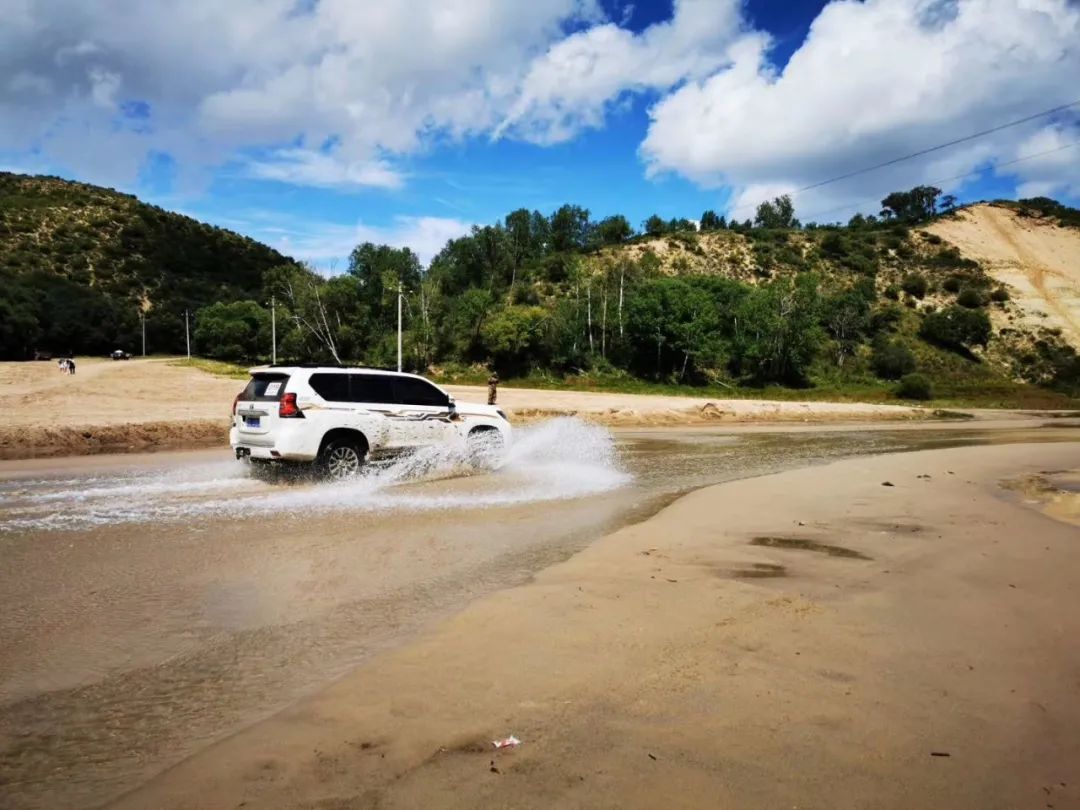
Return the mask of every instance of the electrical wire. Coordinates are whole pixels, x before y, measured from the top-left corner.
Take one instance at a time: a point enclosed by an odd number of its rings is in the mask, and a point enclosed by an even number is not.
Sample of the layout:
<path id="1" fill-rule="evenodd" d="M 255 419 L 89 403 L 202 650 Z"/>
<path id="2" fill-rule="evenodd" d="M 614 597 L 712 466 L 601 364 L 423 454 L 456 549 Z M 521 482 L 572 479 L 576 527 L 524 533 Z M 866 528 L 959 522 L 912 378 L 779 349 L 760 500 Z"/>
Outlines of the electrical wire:
<path id="1" fill-rule="evenodd" d="M 1004 162 L 976 169 L 954 176 L 930 182 L 926 185 L 937 186 L 976 175 L 989 168 L 996 170 L 1020 163 L 1080 146 L 1080 140 L 1056 148 Z M 813 222 L 832 213 L 862 206 L 867 204 L 876 202 L 878 198 L 867 198 L 855 203 L 850 203 L 811 215 L 807 220 Z"/>
<path id="2" fill-rule="evenodd" d="M 789 195 L 794 199 L 801 193 L 897 164 L 1013 127 L 1054 114 L 1073 107 L 1080 105 L 1080 98 L 1071 102 L 1054 107 L 1035 114 L 955 139 L 871 166 L 826 179 L 797 189 Z M 758 204 L 744 204 L 728 211 L 727 217 L 739 211 L 756 208 Z"/>

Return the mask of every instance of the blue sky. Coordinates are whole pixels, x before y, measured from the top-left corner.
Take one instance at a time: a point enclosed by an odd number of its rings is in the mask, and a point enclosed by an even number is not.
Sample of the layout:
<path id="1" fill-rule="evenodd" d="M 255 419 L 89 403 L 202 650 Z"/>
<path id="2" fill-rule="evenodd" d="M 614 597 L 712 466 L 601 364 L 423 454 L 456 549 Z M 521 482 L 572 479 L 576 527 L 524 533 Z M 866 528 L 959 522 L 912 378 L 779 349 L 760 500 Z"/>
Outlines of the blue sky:
<path id="1" fill-rule="evenodd" d="M 0 168 L 58 175 L 118 187 L 157 204 L 245 233 L 327 270 L 344 268 L 349 248 L 364 239 L 409 245 L 426 259 L 450 237 L 523 206 L 548 213 L 564 202 L 582 204 L 598 217 L 622 212 L 636 225 L 651 214 L 697 218 L 706 207 L 747 219 L 758 201 L 1080 98 L 1080 8 L 1066 0 L 1046 0 L 1036 8 L 990 0 L 747 0 L 689 0 L 627 3 L 614 0 L 411 0 L 397 4 L 351 3 L 340 0 L 244 0 L 99 8 L 68 0 L 41 0 L 6 24 L 0 38 Z M 803 221 L 846 219 L 893 189 L 940 181 L 962 199 L 1045 194 L 1077 204 L 1080 194 L 1080 106 L 916 160 L 795 196 Z"/>

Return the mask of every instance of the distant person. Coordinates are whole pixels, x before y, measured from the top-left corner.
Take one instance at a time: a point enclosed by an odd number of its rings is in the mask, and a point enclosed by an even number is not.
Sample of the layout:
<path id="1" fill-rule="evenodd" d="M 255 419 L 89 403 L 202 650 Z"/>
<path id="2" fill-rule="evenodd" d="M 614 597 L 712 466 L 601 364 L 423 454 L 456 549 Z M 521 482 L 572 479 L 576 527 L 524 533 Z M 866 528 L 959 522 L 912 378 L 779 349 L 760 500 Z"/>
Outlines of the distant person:
<path id="1" fill-rule="evenodd" d="M 76 365 L 73 357 L 67 359 L 68 369 L 68 374 L 75 375 Z"/>
<path id="2" fill-rule="evenodd" d="M 57 361 L 58 369 L 61 374 L 67 374 L 67 364 L 65 358 L 59 358 Z"/>
<path id="3" fill-rule="evenodd" d="M 488 400 L 487 404 L 492 405 L 496 405 L 497 395 L 497 387 L 499 383 L 499 378 L 497 372 L 493 372 L 488 381 Z"/>

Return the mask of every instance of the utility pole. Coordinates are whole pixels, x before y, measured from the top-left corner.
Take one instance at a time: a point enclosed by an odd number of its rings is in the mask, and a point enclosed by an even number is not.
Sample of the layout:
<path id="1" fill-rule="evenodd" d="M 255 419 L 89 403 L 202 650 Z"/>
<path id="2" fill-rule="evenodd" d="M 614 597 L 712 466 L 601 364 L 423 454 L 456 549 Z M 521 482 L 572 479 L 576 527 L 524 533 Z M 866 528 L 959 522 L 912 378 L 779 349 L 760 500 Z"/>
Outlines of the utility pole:
<path id="1" fill-rule="evenodd" d="M 402 284 L 399 280 L 398 290 L 397 311 L 397 371 L 402 372 Z"/>
<path id="2" fill-rule="evenodd" d="M 276 297 L 272 296 L 271 302 L 272 318 L 272 365 L 276 365 Z"/>
<path id="3" fill-rule="evenodd" d="M 142 356 L 145 357 L 146 355 L 146 340 L 145 317 L 145 312 L 140 314 L 141 320 L 142 348 Z"/>
<path id="4" fill-rule="evenodd" d="M 189 312 L 186 308 L 185 313 L 185 334 L 186 348 L 187 360 L 191 359 L 190 337 L 189 326 Z"/>

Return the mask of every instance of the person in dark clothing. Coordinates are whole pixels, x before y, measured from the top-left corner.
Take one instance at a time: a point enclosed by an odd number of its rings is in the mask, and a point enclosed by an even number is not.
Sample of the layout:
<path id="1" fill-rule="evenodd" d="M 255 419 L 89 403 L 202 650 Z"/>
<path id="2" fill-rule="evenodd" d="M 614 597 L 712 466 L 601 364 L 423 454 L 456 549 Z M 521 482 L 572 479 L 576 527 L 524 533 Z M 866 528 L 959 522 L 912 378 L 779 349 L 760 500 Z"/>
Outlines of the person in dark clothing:
<path id="1" fill-rule="evenodd" d="M 488 405 L 495 405 L 497 397 L 497 387 L 499 382 L 499 378 L 497 373 L 494 371 L 488 380 Z"/>

